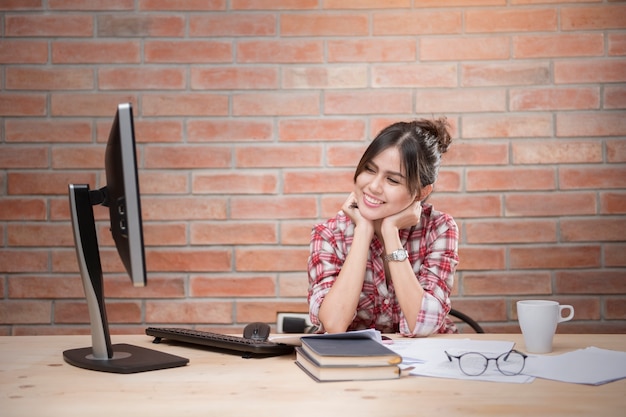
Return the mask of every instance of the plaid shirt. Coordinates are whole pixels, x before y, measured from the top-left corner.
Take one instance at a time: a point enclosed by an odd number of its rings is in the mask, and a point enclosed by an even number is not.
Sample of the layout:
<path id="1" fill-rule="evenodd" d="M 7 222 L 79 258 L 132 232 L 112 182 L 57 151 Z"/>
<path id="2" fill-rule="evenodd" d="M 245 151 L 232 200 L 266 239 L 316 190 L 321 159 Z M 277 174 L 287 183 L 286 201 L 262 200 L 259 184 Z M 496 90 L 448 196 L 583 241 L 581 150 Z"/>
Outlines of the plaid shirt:
<path id="1" fill-rule="evenodd" d="M 421 223 L 409 229 L 402 229 L 399 234 L 403 247 L 409 252 L 409 258 L 416 276 L 425 291 L 415 330 L 411 333 L 399 305 L 392 282 L 386 282 L 383 254 L 383 245 L 380 239 L 375 235 L 370 245 L 364 282 L 354 319 L 348 330 L 375 328 L 385 333 L 398 332 L 406 336 L 425 336 L 435 333 L 453 333 L 457 331 L 455 326 L 447 316 L 450 309 L 449 295 L 453 286 L 455 269 L 458 263 L 458 231 L 456 223 L 450 215 L 433 210 L 430 204 L 423 204 Z M 353 240 L 354 224 L 341 210 L 335 217 L 324 223 L 316 225 L 312 230 L 308 263 L 309 286 L 308 299 L 312 324 L 320 326 L 319 332 L 324 331 L 319 320 L 319 310 L 324 298 L 334 283 L 350 250 Z"/>

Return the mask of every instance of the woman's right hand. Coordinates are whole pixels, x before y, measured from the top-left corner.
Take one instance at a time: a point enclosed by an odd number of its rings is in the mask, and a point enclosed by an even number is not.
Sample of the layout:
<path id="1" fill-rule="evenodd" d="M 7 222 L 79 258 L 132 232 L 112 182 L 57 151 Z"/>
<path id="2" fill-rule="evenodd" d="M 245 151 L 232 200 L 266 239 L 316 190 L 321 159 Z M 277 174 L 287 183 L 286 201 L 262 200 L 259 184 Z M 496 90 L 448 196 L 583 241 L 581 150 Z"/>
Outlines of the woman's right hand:
<path id="1" fill-rule="evenodd" d="M 355 227 L 364 226 L 371 226 L 373 231 L 373 222 L 363 217 L 360 212 L 357 200 L 356 195 L 353 191 L 342 205 L 342 210 L 352 221 L 355 225 Z"/>

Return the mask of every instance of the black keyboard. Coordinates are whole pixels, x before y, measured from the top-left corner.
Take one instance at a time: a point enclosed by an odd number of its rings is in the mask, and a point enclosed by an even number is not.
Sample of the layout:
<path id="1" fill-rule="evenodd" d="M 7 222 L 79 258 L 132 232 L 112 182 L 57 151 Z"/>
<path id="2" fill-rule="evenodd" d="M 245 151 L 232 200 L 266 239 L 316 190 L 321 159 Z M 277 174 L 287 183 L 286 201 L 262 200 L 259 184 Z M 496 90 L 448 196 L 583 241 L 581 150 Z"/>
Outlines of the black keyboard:
<path id="1" fill-rule="evenodd" d="M 155 337 L 153 343 L 159 343 L 163 339 L 167 339 L 175 341 L 198 345 L 227 353 L 236 354 L 240 354 L 245 357 L 264 356 L 276 356 L 290 354 L 295 350 L 293 346 L 274 342 L 249 339 L 243 337 L 190 329 L 174 328 L 163 328 L 149 327 L 145 330 L 147 335 Z"/>

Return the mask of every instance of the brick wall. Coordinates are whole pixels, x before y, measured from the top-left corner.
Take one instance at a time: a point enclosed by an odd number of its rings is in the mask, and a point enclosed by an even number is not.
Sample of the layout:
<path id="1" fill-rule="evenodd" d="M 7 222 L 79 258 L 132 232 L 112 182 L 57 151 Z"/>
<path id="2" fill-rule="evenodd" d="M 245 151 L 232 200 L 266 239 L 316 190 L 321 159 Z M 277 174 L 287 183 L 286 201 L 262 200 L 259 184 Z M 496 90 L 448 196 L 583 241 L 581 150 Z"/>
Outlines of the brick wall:
<path id="1" fill-rule="evenodd" d="M 0 134 L 0 334 L 88 333 L 88 318 L 76 262 L 68 210 L 67 185 L 71 182 L 102 186 L 104 146 L 117 103 L 131 101 L 135 109 L 149 284 L 147 288 L 132 288 L 107 234 L 108 213 L 96 206 L 112 333 L 138 333 L 148 324 L 181 325 L 235 332 L 254 319 L 274 323 L 277 311 L 306 311 L 306 262 L 311 225 L 335 214 L 351 187 L 352 170 L 369 140 L 388 123 L 420 116 L 448 116 L 456 142 L 447 155 L 431 203 L 456 217 L 463 235 L 453 305 L 478 319 L 488 330 L 518 332 L 514 301 L 524 298 L 548 298 L 575 305 L 576 319 L 559 327 L 562 332 L 626 332 L 626 3 L 618 1 L 512 0 L 160 0 L 7 0 L 0 2 Z"/>

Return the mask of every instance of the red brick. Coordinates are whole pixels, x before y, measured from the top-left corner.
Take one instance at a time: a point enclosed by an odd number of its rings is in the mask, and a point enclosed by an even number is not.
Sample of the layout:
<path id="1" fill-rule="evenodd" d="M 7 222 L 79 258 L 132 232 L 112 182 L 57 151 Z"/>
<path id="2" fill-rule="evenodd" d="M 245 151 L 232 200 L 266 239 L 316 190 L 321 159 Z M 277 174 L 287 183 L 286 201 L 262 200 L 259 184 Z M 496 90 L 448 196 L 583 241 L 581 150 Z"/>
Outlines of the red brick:
<path id="1" fill-rule="evenodd" d="M 192 192 L 199 194 L 274 194 L 278 192 L 278 185 L 279 181 L 276 173 L 267 173 L 252 171 L 238 171 L 240 172 L 208 173 L 198 174 L 193 177 L 192 184 Z"/>
<path id="2" fill-rule="evenodd" d="M 7 221 L 45 220 L 46 216 L 47 206 L 45 200 L 41 198 L 11 198 L 3 197 L 0 201 L 0 220 Z"/>
<path id="3" fill-rule="evenodd" d="M 157 224 L 149 222 L 144 222 L 143 226 L 144 238 L 144 242 L 146 246 L 157 246 L 166 243 L 169 245 L 175 245 L 182 246 L 188 243 L 188 237 L 187 226 L 184 222 L 176 223 Z M 100 236 L 105 235 L 102 232 Z"/>
<path id="4" fill-rule="evenodd" d="M 577 60 L 556 61 L 554 64 L 554 83 L 559 84 L 601 83 L 622 82 L 626 81 L 626 60 L 606 59 L 597 59 L 592 61 L 579 59 Z"/>
<path id="5" fill-rule="evenodd" d="M 359 144 L 343 145 L 339 144 L 335 145 L 327 145 L 326 159 L 328 167 L 350 167 L 355 168 L 357 165 L 366 147 L 365 144 Z"/>
<path id="6" fill-rule="evenodd" d="M 143 90 L 147 89 L 152 90 L 163 90 L 182 89 L 185 85 L 185 70 L 177 68 L 103 68 L 98 70 L 98 85 L 101 90 Z"/>
<path id="7" fill-rule="evenodd" d="M 596 214 L 596 208 L 597 202 L 595 193 L 587 192 L 569 192 L 567 193 L 561 193 L 511 194 L 505 196 L 505 207 L 506 215 L 511 217 L 522 216 L 562 216 L 591 215 Z"/>
<path id="8" fill-rule="evenodd" d="M 212 145 L 190 145 L 188 146 L 178 145 L 174 147 L 170 146 L 151 146 L 146 148 L 144 154 L 145 161 L 144 168 L 223 168 L 231 166 L 231 152 L 230 148 Z"/>
<path id="9" fill-rule="evenodd" d="M 52 51 L 52 62 L 56 64 L 84 64 L 89 63 L 93 64 L 102 63 L 110 64 L 133 63 L 140 63 L 140 45 L 139 41 L 129 40 L 122 41 L 118 40 L 113 41 L 93 40 L 67 41 L 63 40 L 58 41 L 53 41 L 51 45 Z"/>
<path id="10" fill-rule="evenodd" d="M 163 93 L 161 94 L 144 94 L 142 104 L 142 112 L 144 116 L 182 116 L 186 117 L 193 116 L 223 116 L 228 114 L 228 105 L 229 99 L 226 95 L 202 93 L 187 93 L 183 94 L 171 93 Z"/>
<path id="11" fill-rule="evenodd" d="M 295 248 L 277 247 L 275 248 L 241 248 L 236 250 L 235 259 L 235 267 L 237 271 L 257 271 L 261 272 L 270 271 L 301 271 L 306 263 L 309 253 L 308 249 L 304 248 Z"/>
<path id="12" fill-rule="evenodd" d="M 349 93 L 330 91 L 325 94 L 324 99 L 325 114 L 368 114 L 377 113 L 381 114 L 400 113 L 410 113 L 412 108 L 411 97 L 411 93 L 403 91 L 361 91 Z"/>
<path id="13" fill-rule="evenodd" d="M 231 254 L 229 250 L 173 249 L 170 248 L 166 249 L 151 249 L 146 252 L 146 266 L 149 271 L 174 272 L 192 272 L 215 271 L 228 271 L 231 267 Z"/>
<path id="14" fill-rule="evenodd" d="M 282 36 L 364 36 L 368 34 L 368 16 L 364 14 L 345 13 L 318 13 L 296 14 L 282 13 L 280 21 L 280 32 Z"/>
<path id="15" fill-rule="evenodd" d="M 609 241 L 623 241 L 626 234 L 626 221 L 623 217 L 617 218 L 608 218 L 596 217 L 592 219 L 579 219 L 571 220 L 563 219 L 560 223 L 560 235 L 563 242 L 586 242 Z"/>
<path id="16" fill-rule="evenodd" d="M 240 36 L 255 37 L 274 36 L 276 33 L 276 17 L 274 14 L 256 13 L 230 13 L 222 14 L 204 14 L 190 15 L 189 20 L 189 35 L 192 37 L 236 37 Z"/>
<path id="17" fill-rule="evenodd" d="M 263 92 L 261 93 L 252 93 L 238 94 L 232 97 L 232 114 L 238 116 L 280 116 L 317 115 L 319 112 L 319 93 L 315 92 L 288 93 L 276 92 Z"/>
<path id="18" fill-rule="evenodd" d="M 317 171 L 302 171 L 296 172 L 290 171 L 284 173 L 284 186 L 283 191 L 285 194 L 314 193 L 324 193 L 343 192 L 349 194 L 353 188 L 353 178 L 354 170 L 330 171 L 321 172 Z"/>
<path id="19" fill-rule="evenodd" d="M 8 224 L 6 232 L 7 247 L 32 247 L 36 248 L 70 246 L 74 246 L 74 240 L 72 230 L 67 224 L 49 223 L 37 222 L 39 223 L 30 223 Z"/>
<path id="20" fill-rule="evenodd" d="M 448 10 L 444 11 L 404 11 L 383 11 L 374 13 L 373 18 L 373 34 L 377 36 L 396 35 L 414 35 L 437 34 L 452 34 L 461 33 L 463 25 L 461 12 Z"/>
<path id="21" fill-rule="evenodd" d="M 502 206 L 501 197 L 494 195 L 482 195 L 474 193 L 470 194 L 455 195 L 451 194 L 443 194 L 436 191 L 429 197 L 429 203 L 433 204 L 436 209 L 450 214 L 454 217 L 465 218 L 498 217 L 502 216 Z"/>
<path id="22" fill-rule="evenodd" d="M 280 232 L 280 238 L 279 242 L 284 245 L 309 245 L 311 230 L 314 222 L 307 220 L 302 221 L 285 221 L 281 222 Z"/>
<path id="23" fill-rule="evenodd" d="M 103 147 L 84 146 L 78 146 L 70 148 L 53 148 L 52 153 L 52 167 L 56 169 L 99 169 L 104 166 L 105 150 Z"/>
<path id="24" fill-rule="evenodd" d="M 12 300 L 0 300 L 0 324 L 50 324 L 52 317 L 52 301 L 21 300 L 19 301 Z"/>
<path id="25" fill-rule="evenodd" d="M 594 188 L 626 188 L 626 167 L 611 167 L 610 165 L 605 167 L 593 167 L 569 168 L 565 167 L 559 170 L 559 180 L 560 188 L 564 190 L 575 189 Z"/>
<path id="26" fill-rule="evenodd" d="M 626 193 L 621 192 L 606 192 L 604 193 L 600 193 L 600 213 L 605 214 L 626 214 Z"/>
<path id="27" fill-rule="evenodd" d="M 527 190 L 551 190 L 556 188 L 555 177 L 555 170 L 551 168 L 519 168 L 485 169 L 471 168 L 467 170 L 466 179 L 466 187 L 468 191 L 514 190 L 516 191 Z"/>
<path id="28" fill-rule="evenodd" d="M 146 287 L 134 287 L 127 275 L 120 276 L 112 275 L 108 275 L 104 281 L 105 295 L 110 298 L 122 299 L 137 298 L 165 298 L 170 299 L 177 298 L 181 299 L 185 297 L 186 291 L 185 287 L 186 279 L 184 275 L 175 275 L 161 276 L 150 273 L 148 279 Z"/>
<path id="29" fill-rule="evenodd" d="M 48 44 L 46 41 L 32 40 L 11 40 L 4 38 L 0 44 L 0 64 L 45 64 L 48 60 Z"/>
<path id="30" fill-rule="evenodd" d="M 626 55 L 626 34 L 620 33 L 608 33 L 608 52 L 609 56 L 621 56 Z"/>
<path id="31" fill-rule="evenodd" d="M 263 10 L 295 10 L 318 9 L 318 0 L 231 0 L 231 8 L 234 10 L 256 10 L 260 9 Z"/>
<path id="32" fill-rule="evenodd" d="M 511 8 L 501 8 L 499 9 L 486 9 L 476 10 L 468 9 L 465 13 L 465 30 L 469 33 L 513 32 L 524 31 L 528 32 L 543 31 L 555 31 L 557 27 L 558 18 L 556 9 L 546 8 L 525 8 L 521 9 Z"/>
<path id="33" fill-rule="evenodd" d="M 43 116 L 47 115 L 47 111 L 46 98 L 44 94 L 37 94 L 33 93 L 29 94 L 12 93 L 6 93 L 2 92 L 0 95 L 0 116 Z"/>
<path id="34" fill-rule="evenodd" d="M 323 154 L 323 148 L 319 145 L 310 145 L 303 144 L 293 146 L 289 145 L 273 146 L 247 146 L 235 149 L 235 165 L 239 168 L 251 168 L 302 167 L 316 167 L 321 165 Z"/>
<path id="35" fill-rule="evenodd" d="M 551 83 L 551 68 L 547 63 L 539 61 L 537 62 L 521 62 L 493 63 L 489 62 L 476 64 L 473 63 L 461 64 L 461 82 L 464 87 L 487 86 L 526 85 L 543 85 Z"/>
<path id="36" fill-rule="evenodd" d="M 183 10 L 188 11 L 201 11 L 222 10 L 226 10 L 226 0 L 187 0 L 182 4 L 178 2 L 169 0 L 141 0 L 139 4 L 139 9 L 149 11 L 179 11 Z"/>
<path id="37" fill-rule="evenodd" d="M 457 270 L 459 271 L 482 270 L 500 270 L 505 269 L 506 262 L 505 258 L 506 254 L 504 247 L 488 246 L 465 246 L 461 245 L 459 248 L 459 257 L 460 261 Z"/>
<path id="38" fill-rule="evenodd" d="M 236 320 L 239 322 L 246 322 L 259 321 L 270 322 L 276 320 L 277 315 L 279 312 L 283 312 L 308 313 L 308 307 L 305 301 L 283 301 L 271 302 L 267 301 L 263 302 L 253 301 L 244 301 L 237 301 L 237 311 Z"/>
<path id="39" fill-rule="evenodd" d="M 180 197 L 146 197 L 142 198 L 142 213 L 145 220 L 155 221 L 160 220 L 183 220 L 187 221 L 196 220 L 214 220 L 226 218 L 226 202 L 223 198 L 196 196 L 191 197 L 187 196 Z"/>
<path id="40" fill-rule="evenodd" d="M 564 141 L 547 141 L 532 141 L 514 142 L 512 145 L 512 161 L 517 164 L 553 164 L 576 163 L 601 163 L 603 159 L 603 153 L 602 144 L 596 141 L 588 141 L 590 142 L 572 140 Z"/>
<path id="41" fill-rule="evenodd" d="M 282 297 L 306 297 L 307 293 L 308 285 L 308 281 L 306 273 L 301 272 L 299 273 L 284 273 L 280 274 L 279 283 L 279 295 Z M 308 313 L 308 307 L 306 311 Z"/>
<path id="42" fill-rule="evenodd" d="M 567 113 L 557 114 L 556 125 L 556 132 L 557 136 L 620 136 L 626 135 L 626 112 L 579 112 L 575 114 Z"/>
<path id="43" fill-rule="evenodd" d="M 622 320 L 626 320 L 626 297 L 612 297 L 605 300 L 605 305 L 603 315 L 606 319 Z"/>
<path id="44" fill-rule="evenodd" d="M 509 160 L 509 145 L 502 143 L 477 143 L 473 142 L 454 142 L 448 151 L 443 157 L 443 166 L 460 166 L 483 165 L 506 165 Z"/>
<path id="45" fill-rule="evenodd" d="M 40 146 L 26 148 L 19 146 L 13 146 L 3 145 L 0 155 L 0 168 L 4 169 L 37 168 L 48 168 L 50 154 L 48 148 Z"/>
<path id="46" fill-rule="evenodd" d="M 25 15 L 9 15 L 5 16 L 5 36 L 12 37 L 46 37 L 50 38 L 55 37 L 92 37 L 94 25 L 93 19 L 90 15 L 68 14 L 42 15 Z"/>
<path id="47" fill-rule="evenodd" d="M 95 184 L 95 175 L 82 172 L 55 172 L 37 173 L 23 172 L 18 172 L 8 174 L 8 195 L 29 195 L 34 194 L 57 195 L 67 195 L 68 189 L 68 184 L 75 183 Z"/>
<path id="48" fill-rule="evenodd" d="M 557 225 L 555 221 L 551 220 L 526 220 L 502 219 L 495 221 L 488 221 L 472 222 L 465 225 L 465 242 L 471 244 L 498 243 L 520 243 L 557 242 Z"/>
<path id="49" fill-rule="evenodd" d="M 175 120 L 148 120 L 144 119 L 140 120 L 136 119 L 134 125 L 136 143 L 155 143 L 159 142 L 163 143 L 168 142 L 182 142 L 183 132 L 183 126 L 181 121 Z M 106 129 L 110 129 L 110 123 L 106 123 Z M 108 132 L 106 138 L 108 141 Z"/>
<path id="50" fill-rule="evenodd" d="M 143 195 L 152 194 L 182 194 L 189 189 L 190 180 L 187 174 L 179 171 L 170 171 L 166 172 L 160 171 L 140 171 L 140 190 Z"/>
<path id="51" fill-rule="evenodd" d="M 502 89 L 474 89 L 463 91 L 443 89 L 434 89 L 430 90 L 416 91 L 416 111 L 420 113 L 425 113 L 432 112 L 445 114 L 455 112 L 504 112 L 507 108 L 507 104 L 506 91 Z"/>
<path id="52" fill-rule="evenodd" d="M 360 119 L 317 119 L 313 120 L 305 119 L 288 119 L 279 121 L 279 137 L 281 141 L 361 141 L 365 139 L 365 122 Z"/>
<path id="53" fill-rule="evenodd" d="M 348 66 L 334 67 L 321 67 L 300 66 L 296 67 L 287 67 L 282 69 L 282 86 L 286 89 L 308 89 L 317 88 L 330 89 L 365 88 L 368 84 L 368 75 L 367 68 L 363 67 Z"/>
<path id="54" fill-rule="evenodd" d="M 232 44 L 225 42 L 195 41 L 149 41 L 144 44 L 144 54 L 146 63 L 171 63 L 175 64 L 182 63 L 226 63 L 233 61 Z"/>
<path id="55" fill-rule="evenodd" d="M 232 197 L 230 205 L 230 219 L 274 219 L 278 218 L 283 219 L 314 218 L 317 214 L 317 205 L 315 197 L 287 196 L 253 196 L 249 197 Z"/>
<path id="56" fill-rule="evenodd" d="M 136 106 L 137 99 L 134 93 L 65 93 L 60 92 L 51 94 L 50 103 L 50 114 L 53 116 L 97 116 L 113 118 L 119 103 L 129 102 Z"/>
<path id="57" fill-rule="evenodd" d="M 272 123 L 268 120 L 258 119 L 251 120 L 223 119 L 214 119 L 212 120 L 191 120 L 187 122 L 188 140 L 192 142 L 265 142 L 271 140 L 273 131 Z"/>
<path id="58" fill-rule="evenodd" d="M 279 85 L 279 77 L 277 68 L 254 67 L 248 68 L 224 67 L 219 67 L 215 68 L 191 68 L 191 85 L 192 89 L 230 90 L 247 89 L 277 89 Z"/>
<path id="59" fill-rule="evenodd" d="M 117 37 L 121 38 L 130 37 L 182 37 L 185 33 L 185 18 L 180 15 L 171 16 L 158 14 L 144 13 L 136 14 L 103 14 L 97 16 L 97 33 L 98 37 Z"/>
<path id="60" fill-rule="evenodd" d="M 237 61 L 240 63 L 322 63 L 324 60 L 324 53 L 322 41 L 294 39 L 296 40 L 243 40 L 237 43 Z"/>
<path id="61" fill-rule="evenodd" d="M 550 110 L 582 110 L 599 109 L 600 105 L 600 93 L 598 88 L 534 88 L 528 89 L 512 89 L 509 91 L 510 103 L 510 109 L 516 111 L 539 110 L 543 111 Z"/>
<path id="62" fill-rule="evenodd" d="M 432 38 L 424 38 L 420 39 L 420 59 L 424 61 L 435 61 L 447 60 L 451 61 L 468 60 L 501 60 L 510 58 L 510 41 L 508 37 L 501 36 L 479 37 L 474 37 L 458 36 L 460 37 Z"/>
<path id="63" fill-rule="evenodd" d="M 191 224 L 191 232 L 190 243 L 194 245 L 239 245 L 262 244 L 278 244 L 277 228 L 275 224 L 270 222 L 205 222 L 197 223 Z"/>
<path id="64" fill-rule="evenodd" d="M 48 7 L 52 10 L 92 10 L 96 11 L 113 10 L 113 11 L 120 10 L 133 10 L 134 6 L 133 0 L 117 0 L 105 2 L 83 2 L 79 0 L 50 0 Z"/>
<path id="65" fill-rule="evenodd" d="M 395 65 L 376 66 L 372 68 L 372 80 L 374 87 L 422 87 L 426 88 L 437 87 L 453 87 L 457 86 L 457 66 L 453 64 L 427 64 L 417 65 L 413 64 Z M 410 113 L 410 111 L 403 107 L 402 112 L 406 113 Z M 386 112 L 378 111 L 375 113 L 390 113 Z M 375 90 L 369 94 L 376 94 Z"/>
<path id="66" fill-rule="evenodd" d="M 626 108 L 626 87 L 616 86 L 606 86 L 604 90 L 604 108 L 609 109 L 622 109 Z"/>
<path id="67" fill-rule="evenodd" d="M 604 35 L 600 33 L 583 33 L 579 34 L 536 35 L 515 36 L 513 39 L 514 57 L 517 59 L 534 58 L 575 57 L 584 56 L 602 56 L 604 53 Z"/>
<path id="68" fill-rule="evenodd" d="M 578 245 L 562 245 L 558 245 L 527 247 L 512 247 L 509 249 L 510 267 L 517 269 L 551 269 L 596 268 L 600 266 L 601 256 L 601 251 L 599 246 L 593 245 L 582 246 Z"/>
<path id="69" fill-rule="evenodd" d="M 548 295 L 552 293 L 552 280 L 550 272 L 503 272 L 491 272 L 479 273 L 467 272 L 463 273 L 462 284 L 463 292 L 463 296 L 489 295 L 501 295 L 503 287 L 507 289 L 507 294 L 524 295 Z"/>
<path id="70" fill-rule="evenodd" d="M 584 30 L 607 29 L 622 29 L 625 27 L 624 20 L 624 16 L 626 16 L 626 6 L 620 5 L 608 5 L 604 4 L 600 8 L 599 6 L 585 7 L 570 7 L 561 9 L 561 26 L 563 30 Z"/>
<path id="71" fill-rule="evenodd" d="M 605 244 L 604 247 L 604 265 L 607 267 L 626 267 L 626 244 Z"/>
<path id="72" fill-rule="evenodd" d="M 146 321 L 153 323 L 161 323 L 174 324 L 178 323 L 188 325 L 202 323 L 232 323 L 234 319 L 232 315 L 233 305 L 233 301 L 213 301 L 209 302 L 202 300 L 192 301 L 188 301 L 181 303 L 170 301 L 150 301 L 146 302 Z"/>
<path id="73" fill-rule="evenodd" d="M 522 114 L 510 113 L 507 115 L 493 115 L 463 116 L 463 125 L 462 138 L 482 138 L 525 137 L 546 137 L 552 134 L 553 126 L 552 117 L 547 114 Z"/>
<path id="74" fill-rule="evenodd" d="M 248 277 L 234 276 L 222 276 L 210 277 L 199 276 L 190 278 L 190 296 L 195 297 L 271 297 L 276 294 L 275 279 L 269 276 L 252 276 Z"/>
<path id="75" fill-rule="evenodd" d="M 594 272 L 586 271 L 557 271 L 555 277 L 555 291 L 564 294 L 622 294 L 626 293 L 626 282 L 624 273 L 619 271 L 606 271 L 601 276 Z"/>
<path id="76" fill-rule="evenodd" d="M 39 119 L 30 119 L 26 120 L 14 119 L 5 120 L 5 138 L 7 142 L 24 143 L 32 142 L 65 143 L 91 142 L 92 138 L 92 123 L 85 121 L 74 121 Z"/>
<path id="77" fill-rule="evenodd" d="M 339 62 L 403 62 L 401 61 L 414 62 L 417 58 L 417 47 L 416 42 L 412 39 L 375 39 L 351 39 L 331 40 L 327 41 L 328 57 L 328 63 Z"/>

